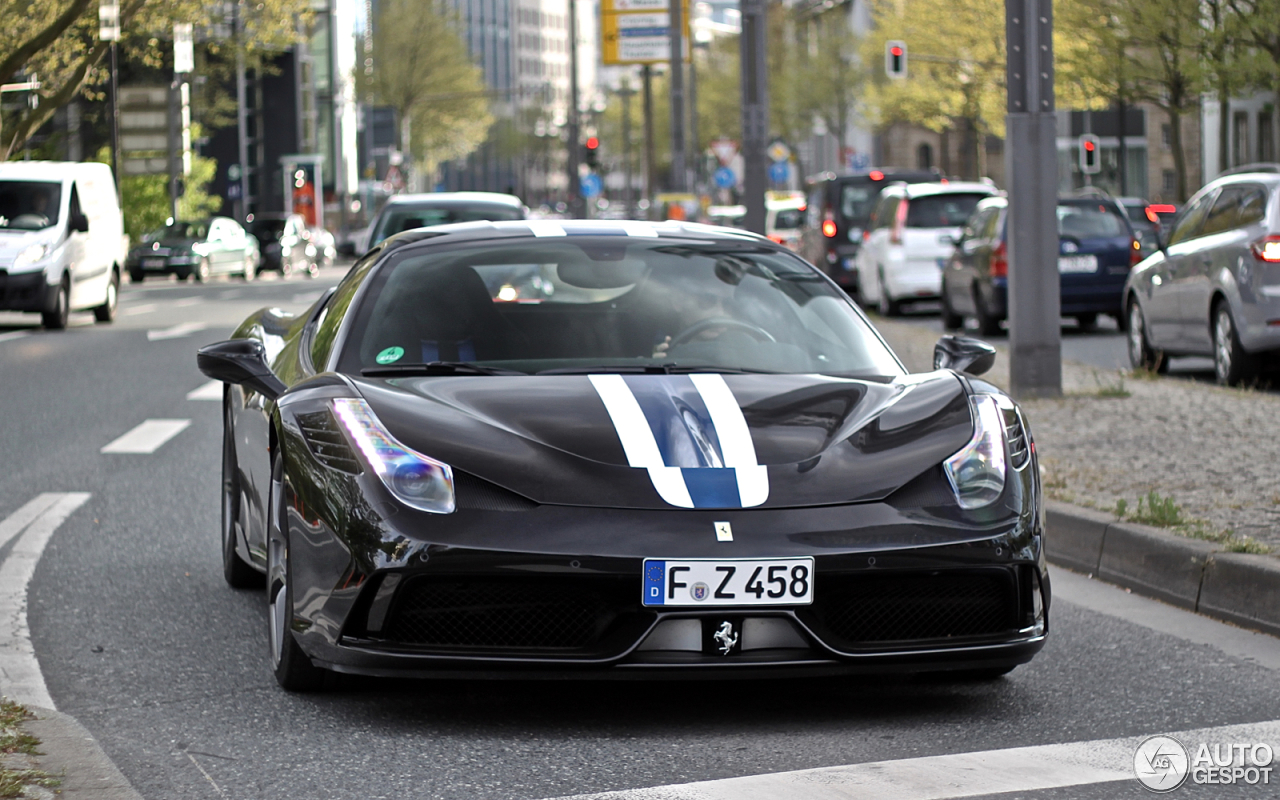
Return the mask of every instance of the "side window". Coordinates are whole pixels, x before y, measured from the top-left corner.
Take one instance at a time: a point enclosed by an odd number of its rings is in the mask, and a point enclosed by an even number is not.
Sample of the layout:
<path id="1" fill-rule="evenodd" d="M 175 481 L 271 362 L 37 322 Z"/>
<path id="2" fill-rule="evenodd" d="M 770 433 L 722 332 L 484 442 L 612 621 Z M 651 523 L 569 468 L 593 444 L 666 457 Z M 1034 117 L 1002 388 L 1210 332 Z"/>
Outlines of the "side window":
<path id="1" fill-rule="evenodd" d="M 221 221 L 214 221 L 210 226 L 208 232 L 208 240 L 213 241 L 217 241 L 223 239 L 223 227 Z"/>
<path id="2" fill-rule="evenodd" d="M 1230 230 L 1236 226 L 1238 218 L 1239 205 L 1243 191 L 1242 187 L 1229 186 L 1221 190 L 1211 209 L 1206 216 L 1200 235 L 1210 235 Z"/>
<path id="3" fill-rule="evenodd" d="M 82 209 L 79 197 L 79 193 L 77 185 L 73 182 L 71 189 L 69 201 L 69 210 L 68 219 L 73 218 L 78 214 L 82 213 Z"/>
<path id="4" fill-rule="evenodd" d="M 1250 186 L 1245 188 L 1243 197 L 1241 198 L 1236 226 L 1243 227 L 1261 222 L 1265 219 L 1268 196 L 1266 189 L 1258 186 Z"/>
<path id="5" fill-rule="evenodd" d="M 1172 246 L 1193 238 L 1199 235 L 1201 225 L 1214 197 L 1214 193 L 1210 191 L 1188 206 L 1177 221 L 1167 245 Z"/>
<path id="6" fill-rule="evenodd" d="M 976 212 L 973 216 L 971 216 L 964 229 L 962 235 L 962 239 L 967 241 L 982 236 L 989 221 L 994 212 L 993 208 Z"/>
<path id="7" fill-rule="evenodd" d="M 366 257 L 362 262 L 358 262 L 340 284 L 325 306 L 314 324 L 314 332 L 311 342 L 311 358 L 313 366 L 317 371 L 325 371 L 328 362 L 341 325 L 360 286 L 376 260 L 376 257 Z"/>
<path id="8" fill-rule="evenodd" d="M 985 240 L 992 240 L 1000 237 L 999 228 L 1001 219 L 1003 215 L 1001 208 L 995 208 L 985 222 L 985 226 L 981 233 L 981 237 Z"/>

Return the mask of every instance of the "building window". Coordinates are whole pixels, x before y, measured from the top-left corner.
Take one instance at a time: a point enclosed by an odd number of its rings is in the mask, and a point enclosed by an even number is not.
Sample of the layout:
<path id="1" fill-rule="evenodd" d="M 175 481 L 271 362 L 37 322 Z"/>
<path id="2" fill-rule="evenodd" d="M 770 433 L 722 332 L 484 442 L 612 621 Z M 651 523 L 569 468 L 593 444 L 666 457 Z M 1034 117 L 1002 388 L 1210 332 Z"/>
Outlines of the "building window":
<path id="1" fill-rule="evenodd" d="M 1162 173 L 1162 192 L 1166 195 L 1172 196 L 1177 190 L 1177 175 L 1175 170 L 1169 169 L 1165 169 Z"/>
<path id="2" fill-rule="evenodd" d="M 1172 126 L 1168 123 L 1161 124 L 1161 139 L 1163 148 L 1167 150 L 1172 148 Z"/>
<path id="3" fill-rule="evenodd" d="M 1270 162 L 1275 160 L 1275 137 L 1273 112 L 1268 109 L 1259 113 L 1258 120 L 1258 162 Z"/>
<path id="4" fill-rule="evenodd" d="M 921 143 L 917 149 L 917 168 L 924 170 L 932 169 L 933 164 L 933 153 L 931 145 L 927 143 Z"/>
<path id="5" fill-rule="evenodd" d="M 1234 114 L 1233 125 L 1233 164 L 1237 166 L 1247 163 L 1249 156 L 1248 124 L 1250 115 L 1244 111 L 1239 111 Z"/>

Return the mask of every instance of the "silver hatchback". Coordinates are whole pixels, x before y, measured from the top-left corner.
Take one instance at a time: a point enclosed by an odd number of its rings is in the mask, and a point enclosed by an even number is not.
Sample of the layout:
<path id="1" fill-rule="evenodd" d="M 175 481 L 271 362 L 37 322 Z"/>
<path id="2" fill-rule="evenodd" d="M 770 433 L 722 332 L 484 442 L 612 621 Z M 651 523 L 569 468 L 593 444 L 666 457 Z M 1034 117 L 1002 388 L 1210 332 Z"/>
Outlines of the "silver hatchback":
<path id="1" fill-rule="evenodd" d="M 1131 271 L 1124 292 L 1130 361 L 1134 367 L 1165 371 L 1169 355 L 1213 356 L 1218 383 L 1234 385 L 1253 379 L 1274 353 L 1280 352 L 1280 165 L 1256 165 L 1235 170 L 1211 182 L 1193 196 L 1167 229 L 1160 248 Z"/>

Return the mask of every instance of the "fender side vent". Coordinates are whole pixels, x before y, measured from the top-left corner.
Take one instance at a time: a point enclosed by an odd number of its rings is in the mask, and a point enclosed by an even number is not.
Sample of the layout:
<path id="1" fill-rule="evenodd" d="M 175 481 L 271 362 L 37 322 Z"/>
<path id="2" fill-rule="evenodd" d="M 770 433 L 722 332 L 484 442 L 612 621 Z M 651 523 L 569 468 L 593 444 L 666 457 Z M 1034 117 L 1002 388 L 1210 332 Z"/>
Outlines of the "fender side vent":
<path id="1" fill-rule="evenodd" d="M 1019 470 L 1026 466 L 1029 461 L 1030 452 L 1027 432 L 1019 412 L 1016 408 L 1002 408 L 1005 430 L 1011 466 L 1015 469 Z"/>
<path id="2" fill-rule="evenodd" d="M 308 446 L 315 458 L 328 467 L 349 474 L 360 474 L 362 470 L 359 462 L 333 416 L 329 410 L 297 414 L 296 418 Z"/>
<path id="3" fill-rule="evenodd" d="M 493 511 L 525 511 L 538 508 L 540 504 L 521 495 L 508 490 L 488 481 L 455 469 L 453 475 L 458 509 L 467 509 Z"/>

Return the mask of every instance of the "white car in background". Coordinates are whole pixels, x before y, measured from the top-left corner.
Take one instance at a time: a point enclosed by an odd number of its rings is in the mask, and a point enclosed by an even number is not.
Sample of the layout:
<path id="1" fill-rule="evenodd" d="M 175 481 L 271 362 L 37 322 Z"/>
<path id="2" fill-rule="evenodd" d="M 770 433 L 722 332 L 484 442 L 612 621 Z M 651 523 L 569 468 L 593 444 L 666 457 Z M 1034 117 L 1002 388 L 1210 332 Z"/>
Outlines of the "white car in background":
<path id="1" fill-rule="evenodd" d="M 940 182 L 910 184 L 902 183 L 886 187 L 878 199 L 856 261 L 858 298 L 864 306 L 876 306 L 884 316 L 896 316 L 907 303 L 936 300 L 940 297 L 942 272 L 965 223 L 981 200 L 997 194 L 995 187 L 985 182 Z"/>

